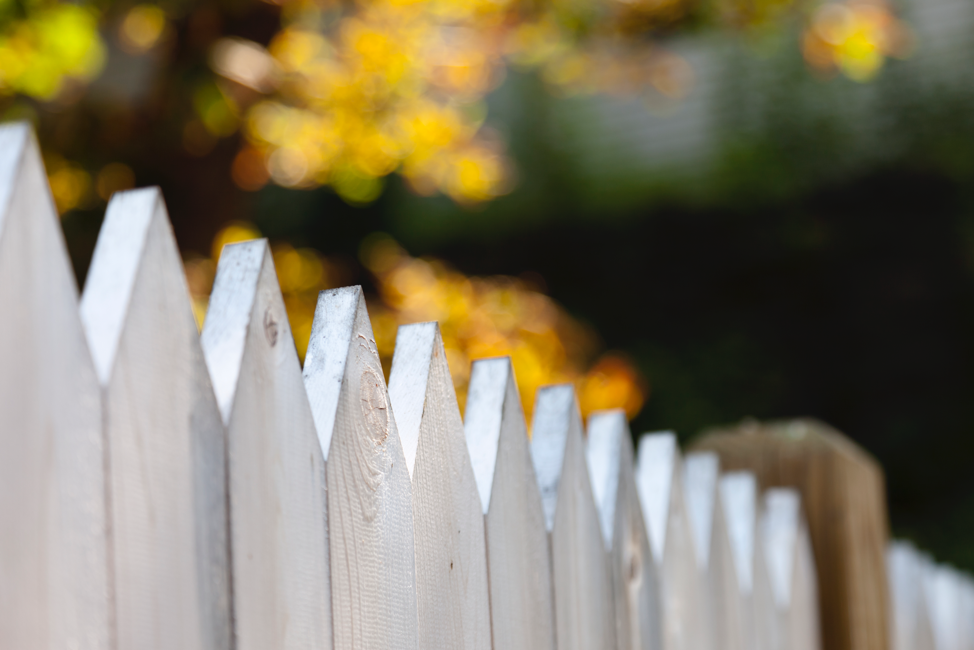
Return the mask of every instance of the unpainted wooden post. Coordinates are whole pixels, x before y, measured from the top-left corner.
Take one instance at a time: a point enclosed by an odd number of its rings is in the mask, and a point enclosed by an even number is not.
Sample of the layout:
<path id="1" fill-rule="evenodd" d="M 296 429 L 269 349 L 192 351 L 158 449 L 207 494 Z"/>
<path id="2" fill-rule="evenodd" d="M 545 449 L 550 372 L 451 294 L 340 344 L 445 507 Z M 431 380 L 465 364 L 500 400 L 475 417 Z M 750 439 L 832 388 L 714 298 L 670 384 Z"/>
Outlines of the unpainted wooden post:
<path id="1" fill-rule="evenodd" d="M 887 552 L 887 573 L 890 591 L 891 650 L 935 650 L 933 634 L 928 603 L 923 585 L 925 571 L 924 560 L 916 549 L 908 543 L 895 541 L 890 543 Z"/>
<path id="2" fill-rule="evenodd" d="M 325 469 L 280 288 L 266 239 L 228 245 L 221 255 L 201 340 L 220 411 L 227 428 L 235 640 L 237 650 L 324 650 L 332 647 Z"/>
<path id="3" fill-rule="evenodd" d="M 715 454 L 708 452 L 689 453 L 683 461 L 682 474 L 684 496 L 698 574 L 698 599 L 695 607 L 697 643 L 698 650 L 716 650 L 719 637 L 722 647 L 728 640 L 718 633 L 719 624 L 725 617 L 723 611 L 728 604 L 721 589 L 722 581 L 726 580 L 729 545 L 723 513 L 718 506 L 717 490 L 720 471 L 719 459 Z"/>
<path id="4" fill-rule="evenodd" d="M 661 586 L 664 648 L 668 650 L 697 650 L 699 641 L 697 630 L 699 611 L 699 585 L 694 546 L 682 490 L 681 466 L 680 455 L 675 436 L 671 431 L 644 435 L 639 440 L 636 476 L 637 486 L 653 554 Z"/>
<path id="5" fill-rule="evenodd" d="M 659 584 L 635 482 L 633 446 L 625 412 L 617 409 L 593 413 L 589 418 L 587 441 L 587 460 L 603 536 L 609 558 L 613 584 L 617 647 L 621 650 L 662 650 L 662 641 Z"/>
<path id="6" fill-rule="evenodd" d="M 611 574 L 587 467 L 580 414 L 573 386 L 566 384 L 541 388 L 537 393 L 533 422 L 532 457 L 539 486 L 550 543 L 554 592 L 556 635 L 559 650 L 599 650 L 615 647 L 615 623 Z"/>
<path id="7" fill-rule="evenodd" d="M 418 649 L 416 585 L 411 483 L 361 287 L 348 287 L 320 292 L 304 368 L 304 379 L 326 468 L 334 644 L 335 650 L 414 650 Z"/>
<path id="8" fill-rule="evenodd" d="M 818 598 L 815 567 L 808 532 L 801 509 L 801 498 L 797 490 L 789 488 L 772 488 L 765 493 L 761 523 L 762 538 L 775 609 L 772 640 L 772 650 L 821 650 L 819 631 Z"/>
<path id="9" fill-rule="evenodd" d="M 81 315 L 102 387 L 111 495 L 113 565 L 118 650 L 221 650 L 231 647 L 225 435 L 201 349 L 182 264 L 159 189 L 151 188 L 114 194 L 96 245 L 81 304 Z"/>
<path id="10" fill-rule="evenodd" d="M 495 649 L 518 650 L 555 650 L 555 630 L 550 551 L 538 484 L 531 458 L 525 420 L 509 357 L 476 360 L 472 366 L 467 396 L 464 429 L 484 516 L 490 597 L 493 644 Z"/>
<path id="11" fill-rule="evenodd" d="M 0 303 L 5 307 L 0 323 L 0 522 L 0 648 L 50 650 L 100 650 L 110 646 L 110 605 L 107 578 L 107 521 L 100 391 L 78 313 L 78 293 L 35 137 L 28 123 L 0 126 Z"/>
<path id="12" fill-rule="evenodd" d="M 465 439 L 463 425 L 441 335 L 437 322 L 402 325 L 398 331 L 389 384 L 389 394 L 412 483 L 412 507 L 415 545 L 419 635 L 419 646 L 425 650 L 491 650 L 491 637 L 484 524 L 477 487 Z"/>
<path id="13" fill-rule="evenodd" d="M 721 561 L 723 579 L 721 587 L 724 619 L 718 630 L 718 638 L 725 639 L 724 646 L 729 650 L 766 650 L 770 648 L 774 607 L 762 540 L 758 530 L 758 490 L 756 477 L 751 472 L 731 472 L 721 476 L 718 487 L 718 511 L 720 519 L 727 530 L 729 558 Z"/>

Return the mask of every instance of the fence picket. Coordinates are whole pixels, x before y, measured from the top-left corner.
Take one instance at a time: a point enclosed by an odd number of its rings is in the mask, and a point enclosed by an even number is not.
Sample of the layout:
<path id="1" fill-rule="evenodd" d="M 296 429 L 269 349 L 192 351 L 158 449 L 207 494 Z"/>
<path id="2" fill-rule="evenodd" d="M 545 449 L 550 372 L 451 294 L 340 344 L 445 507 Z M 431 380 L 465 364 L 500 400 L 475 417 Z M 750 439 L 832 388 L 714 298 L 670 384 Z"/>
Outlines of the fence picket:
<path id="1" fill-rule="evenodd" d="M 935 650 L 933 631 L 931 624 L 929 605 L 923 588 L 917 588 L 924 582 L 924 561 L 914 547 L 906 542 L 892 542 L 887 549 L 887 572 L 890 590 L 891 626 L 890 636 L 891 642 L 891 650 Z"/>
<path id="2" fill-rule="evenodd" d="M 413 520 L 410 480 L 361 287 L 348 287 L 320 292 L 304 367 L 304 380 L 326 468 L 334 644 L 335 650 L 417 650 L 418 644 Z"/>
<path id="3" fill-rule="evenodd" d="M 769 650 L 771 641 L 773 602 L 761 537 L 758 533 L 758 487 L 754 473 L 740 471 L 727 473 L 721 476 L 718 489 L 721 518 L 727 527 L 730 556 L 724 566 L 731 569 L 725 576 L 721 596 L 725 604 L 723 628 L 718 630 L 718 638 L 724 638 L 727 650 Z"/>
<path id="4" fill-rule="evenodd" d="M 611 575 L 587 467 L 580 414 L 573 387 L 569 384 L 539 388 L 535 404 L 531 450 L 550 540 L 554 594 L 556 637 L 559 650 L 599 650 L 616 646 Z"/>
<path id="5" fill-rule="evenodd" d="M 700 597 L 697 602 L 696 630 L 698 650 L 714 650 L 717 646 L 719 623 L 727 618 L 723 614 L 726 607 L 731 606 L 721 588 L 728 575 L 729 544 L 726 524 L 722 511 L 718 506 L 718 484 L 720 472 L 720 464 L 717 455 L 711 452 L 694 452 L 684 458 L 682 469 L 684 496 L 698 574 L 697 590 Z M 726 637 L 720 637 L 725 644 L 729 641 Z"/>
<path id="6" fill-rule="evenodd" d="M 808 531 L 802 515 L 801 498 L 797 490 L 789 488 L 773 488 L 765 491 L 761 524 L 763 543 L 775 610 L 772 640 L 772 650 L 820 650 L 817 579 Z"/>
<path id="7" fill-rule="evenodd" d="M 425 650 L 491 650 L 491 638 L 484 524 L 476 483 L 465 439 L 462 420 L 438 324 L 431 322 L 400 326 L 398 331 L 389 382 L 389 394 L 412 483 L 412 506 L 415 541 L 419 637 L 419 646 Z"/>
<path id="8" fill-rule="evenodd" d="M 237 650 L 292 649 L 324 650 L 332 646 L 331 616 L 324 465 L 281 292 L 266 239 L 228 245 L 221 254 L 201 340 L 203 350 L 227 433 L 235 637 Z"/>
<path id="9" fill-rule="evenodd" d="M 613 585 L 617 648 L 621 650 L 662 650 L 659 585 L 636 487 L 634 469 L 634 455 L 630 432 L 624 410 L 610 410 L 593 413 L 588 421 L 587 458 L 595 498 L 599 511 L 602 534 L 609 554 Z"/>
<path id="10" fill-rule="evenodd" d="M 110 605 L 107 580 L 106 490 L 99 386 L 78 313 L 78 293 L 36 140 L 28 123 L 0 126 L 0 301 L 8 315 L 0 325 L 0 520 L 0 648 L 102 650 L 110 645 Z"/>
<path id="11" fill-rule="evenodd" d="M 644 435 L 640 438 L 637 453 L 636 482 L 660 583 L 663 620 L 663 640 L 665 650 L 697 650 L 698 637 L 696 631 L 697 612 L 696 605 L 699 601 L 697 572 L 692 535 L 683 496 L 680 472 L 681 463 L 675 435 L 671 431 Z"/>
<path id="12" fill-rule="evenodd" d="M 116 193 L 110 202 L 94 253 L 81 304 L 81 315 L 103 391 L 111 496 L 113 564 L 118 650 L 152 649 L 211 650 L 231 647 L 226 478 L 225 473 L 225 435 L 201 350 L 181 260 L 159 190 L 154 188 Z"/>
<path id="13" fill-rule="evenodd" d="M 509 650 L 555 650 L 555 630 L 550 551 L 540 495 L 530 452 L 525 420 L 509 357 L 473 361 L 468 388 L 464 428 L 483 511 L 488 563 L 491 623 L 494 648 Z"/>

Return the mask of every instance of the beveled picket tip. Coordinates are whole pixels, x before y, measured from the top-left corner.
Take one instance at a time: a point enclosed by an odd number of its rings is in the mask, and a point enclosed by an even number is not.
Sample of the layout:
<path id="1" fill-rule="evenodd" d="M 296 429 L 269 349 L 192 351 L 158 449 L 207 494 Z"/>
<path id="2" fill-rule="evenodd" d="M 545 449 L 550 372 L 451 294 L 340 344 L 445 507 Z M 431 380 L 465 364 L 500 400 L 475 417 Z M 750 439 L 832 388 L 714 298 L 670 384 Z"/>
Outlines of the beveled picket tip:
<path id="1" fill-rule="evenodd" d="M 289 649 L 328 650 L 332 647 L 330 584 L 325 467 L 270 250 L 264 239 L 226 245 L 220 258 L 201 341 L 223 419 L 227 428 L 235 635 L 237 650 Z"/>
<path id="2" fill-rule="evenodd" d="M 391 405 L 361 287 L 349 287 L 320 292 L 303 373 L 306 388 L 326 468 L 334 646 L 339 649 L 364 647 L 380 650 L 416 650 L 418 646 L 418 626 L 411 482 Z"/>
<path id="3" fill-rule="evenodd" d="M 113 569 L 118 650 L 178 648 L 182 650 L 220 650 L 232 647 L 225 432 L 202 352 L 182 262 L 158 188 L 116 193 L 110 201 L 94 253 L 81 304 L 81 315 L 104 391 L 104 411 L 111 483 Z"/>
<path id="4" fill-rule="evenodd" d="M 512 650 L 555 650 L 555 632 L 550 553 L 542 505 L 531 457 L 525 420 L 509 356 L 473 361 L 468 387 L 464 430 L 481 501 L 487 544 L 492 631 L 494 647 Z"/>
<path id="5" fill-rule="evenodd" d="M 532 457 L 541 494 L 550 541 L 555 605 L 555 624 L 559 650 L 571 650 L 587 648 L 610 648 L 616 646 L 614 602 L 611 573 L 589 475 L 582 434 L 581 419 L 573 385 L 563 384 L 538 389 L 534 411 L 531 444 Z"/>
<path id="6" fill-rule="evenodd" d="M 668 431 L 643 435 L 640 439 L 637 452 L 636 482 L 652 551 L 659 577 L 663 626 L 663 645 L 666 650 L 695 650 L 705 643 L 699 621 L 699 606 L 687 605 L 700 602 L 700 581 L 693 539 L 683 494 L 681 470 L 682 464 L 675 434 Z"/>
<path id="7" fill-rule="evenodd" d="M 78 290 L 35 136 L 28 122 L 0 125 L 0 302 L 6 310 L 0 326 L 0 520 L 4 523 L 0 548 L 0 648 L 101 650 L 111 644 L 111 606 L 108 581 L 107 507 L 100 388 L 78 313 Z"/>
<path id="8" fill-rule="evenodd" d="M 419 613 L 419 646 L 430 650 L 490 650 L 491 638 L 484 523 L 478 491 L 465 439 L 463 425 L 438 323 L 429 322 L 399 326 L 390 375 L 389 394 L 412 483 L 412 504 L 415 541 L 417 593 Z M 444 598 L 452 606 L 443 607 Z"/>
<path id="9" fill-rule="evenodd" d="M 659 582 L 639 501 L 634 472 L 634 455 L 629 427 L 624 410 L 617 409 L 593 413 L 589 419 L 586 452 L 594 493 L 599 512 L 603 536 L 608 552 L 613 584 L 616 640 L 618 650 L 660 650 L 662 646 Z"/>
<path id="10" fill-rule="evenodd" d="M 888 546 L 886 559 L 890 593 L 891 639 L 891 650 L 936 650 L 931 614 L 930 604 L 924 583 L 926 576 L 927 565 L 923 557 L 909 542 L 893 541 Z"/>
<path id="11" fill-rule="evenodd" d="M 802 512 L 801 497 L 797 490 L 789 488 L 771 488 L 764 493 L 760 527 L 775 611 L 775 622 L 773 626 L 773 647 L 788 647 L 797 650 L 821 650 L 817 579 L 809 536 Z"/>

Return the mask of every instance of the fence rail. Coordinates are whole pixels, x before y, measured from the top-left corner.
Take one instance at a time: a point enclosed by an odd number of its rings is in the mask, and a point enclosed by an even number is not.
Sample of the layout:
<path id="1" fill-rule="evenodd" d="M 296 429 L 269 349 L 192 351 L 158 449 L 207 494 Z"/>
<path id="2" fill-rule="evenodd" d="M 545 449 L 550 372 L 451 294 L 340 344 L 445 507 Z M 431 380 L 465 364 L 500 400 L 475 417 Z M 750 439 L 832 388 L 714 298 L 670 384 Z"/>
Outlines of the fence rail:
<path id="1" fill-rule="evenodd" d="M 220 260 L 206 323 L 198 335 L 178 251 L 160 192 L 150 188 L 115 194 L 109 205 L 80 302 L 36 143 L 28 125 L 0 126 L 0 371 L 0 648 L 15 650 L 521 649 L 568 650 L 821 650 L 817 562 L 797 489 L 761 489 L 754 473 L 722 472 L 718 454 L 698 451 L 683 459 L 672 432 L 645 434 L 636 452 L 622 411 L 594 413 L 585 429 L 572 385 L 549 386 L 539 391 L 529 438 L 509 358 L 483 359 L 473 363 L 465 419 L 461 418 L 438 326 L 431 322 L 400 327 L 387 387 L 360 287 L 321 292 L 304 369 L 299 363 L 267 243 L 261 239 L 227 246 Z M 974 650 L 974 582 L 897 542 L 888 551 L 891 650 Z"/>

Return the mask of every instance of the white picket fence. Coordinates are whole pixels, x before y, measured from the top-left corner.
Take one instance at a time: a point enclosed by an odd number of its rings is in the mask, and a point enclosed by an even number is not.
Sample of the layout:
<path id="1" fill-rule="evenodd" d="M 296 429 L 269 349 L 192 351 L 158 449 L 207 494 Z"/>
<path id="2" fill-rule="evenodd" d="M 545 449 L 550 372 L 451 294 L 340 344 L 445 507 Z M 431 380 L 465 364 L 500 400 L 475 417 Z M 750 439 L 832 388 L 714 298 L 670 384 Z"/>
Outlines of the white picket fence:
<path id="1" fill-rule="evenodd" d="M 0 475 L 0 648 L 14 650 L 245 650 L 392 649 L 565 650 L 820 650 L 815 565 L 797 491 L 773 488 L 762 495 L 752 474 L 721 473 L 716 455 L 701 453 L 682 459 L 673 433 L 644 434 L 635 452 L 622 411 L 593 414 L 585 432 L 572 386 L 550 386 L 538 392 L 530 441 L 509 358 L 484 359 L 473 363 L 465 420 L 461 418 L 437 324 L 424 323 L 400 327 L 387 388 L 360 287 L 321 292 L 303 372 L 298 360 L 268 246 L 263 240 L 230 245 L 220 259 L 205 326 L 198 335 L 179 254 L 160 192 L 151 188 L 116 194 L 110 202 L 80 303 L 36 142 L 28 125 L 0 126 Z M 898 650 L 972 650 L 972 582 L 896 544 L 889 551 Z"/>

